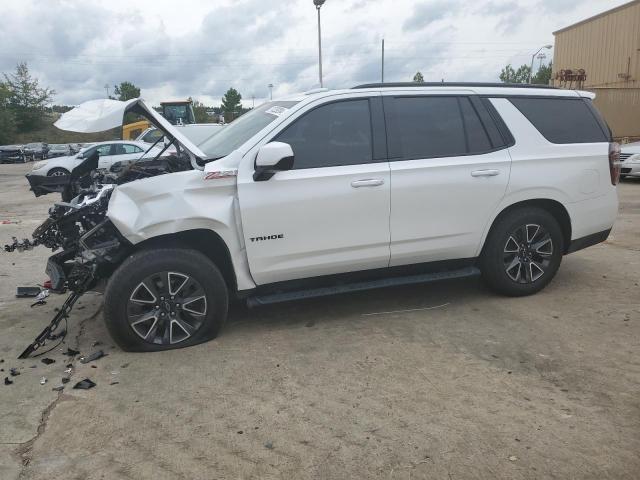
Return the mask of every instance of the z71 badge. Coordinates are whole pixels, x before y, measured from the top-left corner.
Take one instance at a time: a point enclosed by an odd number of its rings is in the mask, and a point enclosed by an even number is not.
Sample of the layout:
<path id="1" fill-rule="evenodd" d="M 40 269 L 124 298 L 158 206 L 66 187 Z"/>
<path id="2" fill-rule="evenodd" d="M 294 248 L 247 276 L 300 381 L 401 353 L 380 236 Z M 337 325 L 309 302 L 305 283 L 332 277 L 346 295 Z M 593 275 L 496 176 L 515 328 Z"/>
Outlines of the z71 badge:
<path id="1" fill-rule="evenodd" d="M 238 176 L 237 175 L 237 170 L 223 170 L 221 171 L 207 172 L 203 180 L 210 180 L 219 179 Z"/>

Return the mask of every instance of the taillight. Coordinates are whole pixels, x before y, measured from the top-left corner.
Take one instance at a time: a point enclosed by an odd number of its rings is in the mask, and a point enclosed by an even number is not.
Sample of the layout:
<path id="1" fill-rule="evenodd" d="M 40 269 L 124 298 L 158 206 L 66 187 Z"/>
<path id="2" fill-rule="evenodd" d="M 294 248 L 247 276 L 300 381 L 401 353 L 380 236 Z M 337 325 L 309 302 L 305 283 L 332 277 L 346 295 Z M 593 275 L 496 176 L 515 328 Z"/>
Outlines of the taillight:
<path id="1" fill-rule="evenodd" d="M 614 186 L 618 184 L 620 177 L 621 170 L 620 159 L 620 146 L 617 142 L 613 142 L 609 144 L 609 163 L 611 182 Z"/>

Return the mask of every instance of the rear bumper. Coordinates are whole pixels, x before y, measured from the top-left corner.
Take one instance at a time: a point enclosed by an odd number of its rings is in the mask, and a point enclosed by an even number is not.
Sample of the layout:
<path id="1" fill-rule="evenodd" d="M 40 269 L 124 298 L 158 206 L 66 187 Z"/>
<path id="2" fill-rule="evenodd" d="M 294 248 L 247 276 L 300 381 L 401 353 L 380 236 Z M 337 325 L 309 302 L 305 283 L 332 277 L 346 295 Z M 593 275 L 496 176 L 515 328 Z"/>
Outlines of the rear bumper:
<path id="1" fill-rule="evenodd" d="M 572 240 L 567 251 L 567 254 L 572 253 L 597 244 L 606 241 L 612 229 L 608 229 L 603 231 L 592 234 L 579 238 Z"/>

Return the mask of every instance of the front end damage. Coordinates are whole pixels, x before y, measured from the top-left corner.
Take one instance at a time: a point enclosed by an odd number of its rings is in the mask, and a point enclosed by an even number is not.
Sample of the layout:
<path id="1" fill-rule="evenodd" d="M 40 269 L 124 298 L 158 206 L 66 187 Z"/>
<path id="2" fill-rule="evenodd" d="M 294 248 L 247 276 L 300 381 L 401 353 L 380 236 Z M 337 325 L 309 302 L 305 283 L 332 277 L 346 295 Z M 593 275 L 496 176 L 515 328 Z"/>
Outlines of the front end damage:
<path id="1" fill-rule="evenodd" d="M 49 209 L 49 216 L 33 233 L 31 239 L 19 240 L 13 237 L 13 242 L 4 246 L 6 252 L 30 250 L 41 245 L 55 252 L 48 260 L 45 270 L 51 281 L 50 289 L 58 293 L 70 293 L 62 307 L 57 311 L 49 324 L 22 353 L 18 358 L 27 358 L 39 350 L 49 341 L 64 338 L 67 329 L 59 330 L 62 321 L 66 321 L 75 303 L 86 292 L 95 288 L 103 281 L 107 279 L 133 249 L 133 245 L 120 234 L 107 215 L 110 198 L 119 185 L 155 176 L 198 168 L 201 152 L 184 138 L 178 139 L 165 119 L 159 120 L 141 100 L 126 102 L 107 101 L 108 108 L 82 112 L 71 110 L 69 118 L 62 117 L 56 125 L 64 129 L 87 132 L 113 128 L 116 119 L 121 123 L 125 113 L 132 111 L 145 116 L 163 131 L 169 140 L 163 151 L 173 144 L 177 150 L 177 156 L 145 159 L 125 164 L 116 165 L 109 171 L 98 170 L 98 155 L 86 159 L 67 176 L 38 178 L 27 176 L 32 190 L 36 196 L 60 191 L 62 199 Z"/>

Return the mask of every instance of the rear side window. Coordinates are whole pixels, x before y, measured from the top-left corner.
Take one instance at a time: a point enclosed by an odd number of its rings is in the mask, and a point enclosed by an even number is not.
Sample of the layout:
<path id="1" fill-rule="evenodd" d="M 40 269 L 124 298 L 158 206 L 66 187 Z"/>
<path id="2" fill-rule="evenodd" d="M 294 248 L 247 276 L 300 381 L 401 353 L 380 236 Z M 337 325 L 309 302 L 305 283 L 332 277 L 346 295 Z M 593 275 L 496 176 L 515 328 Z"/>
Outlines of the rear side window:
<path id="1" fill-rule="evenodd" d="M 608 142 L 609 139 L 584 99 L 513 97 L 509 100 L 535 127 L 549 142 L 559 144 Z"/>
<path id="2" fill-rule="evenodd" d="M 475 108 L 467 97 L 443 96 L 424 96 L 420 97 L 407 97 L 385 98 L 385 110 L 387 117 L 389 149 L 391 159 L 399 159 L 406 160 L 468 155 L 485 153 L 492 149 L 492 144 Z"/>
<path id="3" fill-rule="evenodd" d="M 300 169 L 363 164 L 372 162 L 372 133 L 369 101 L 365 99 L 332 103 L 317 108 L 297 119 L 277 136 L 274 140 L 290 144 L 294 153 L 294 169 Z"/>

